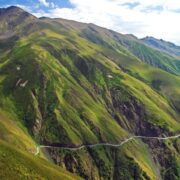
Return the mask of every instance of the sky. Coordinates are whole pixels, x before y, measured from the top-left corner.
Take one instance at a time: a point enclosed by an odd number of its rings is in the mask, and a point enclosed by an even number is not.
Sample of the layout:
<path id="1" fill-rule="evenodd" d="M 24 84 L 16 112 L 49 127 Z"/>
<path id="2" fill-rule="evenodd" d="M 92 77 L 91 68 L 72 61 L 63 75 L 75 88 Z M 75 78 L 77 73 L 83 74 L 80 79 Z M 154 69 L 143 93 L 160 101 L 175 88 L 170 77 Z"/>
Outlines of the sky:
<path id="1" fill-rule="evenodd" d="M 0 7 L 6 7 L 11 5 L 15 5 L 21 7 L 38 17 L 44 16 L 54 18 L 61 18 L 75 20 L 80 22 L 91 23 L 114 30 L 121 33 L 128 34 L 133 34 L 140 38 L 147 36 L 152 36 L 159 39 L 162 39 L 173 42 L 180 45 L 180 0 L 0 0 Z"/>

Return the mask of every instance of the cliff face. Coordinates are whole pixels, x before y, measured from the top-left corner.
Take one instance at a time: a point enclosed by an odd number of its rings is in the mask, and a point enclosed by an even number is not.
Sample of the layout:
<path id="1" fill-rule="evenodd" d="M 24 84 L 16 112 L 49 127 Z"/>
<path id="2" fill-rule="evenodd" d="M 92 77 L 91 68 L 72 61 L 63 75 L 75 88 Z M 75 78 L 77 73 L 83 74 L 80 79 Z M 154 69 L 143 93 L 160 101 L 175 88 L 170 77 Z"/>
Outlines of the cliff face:
<path id="1" fill-rule="evenodd" d="M 0 135 L 0 139 L 6 140 L 10 144 L 28 152 L 32 147 L 36 150 L 34 142 L 43 145 L 78 147 L 83 144 L 92 144 L 105 143 L 118 144 L 133 136 L 156 137 L 171 136 L 180 132 L 180 117 L 179 113 L 180 103 L 178 98 L 180 94 L 180 78 L 170 65 L 176 60 L 168 56 L 166 69 L 161 59 L 163 52 L 156 54 L 161 61 L 157 61 L 158 67 L 154 62 L 152 54 L 154 50 L 140 43 L 136 38 L 122 35 L 91 24 L 83 24 L 71 21 L 44 18 L 38 19 L 20 9 L 12 8 L 0 10 L 1 15 L 0 22 L 6 23 L 8 31 L 14 31 L 11 35 L 0 40 L 0 95 L 1 99 L 0 106 L 2 113 L 11 118 L 10 122 L 15 124 L 13 130 L 9 129 L 8 125 L 4 125 L 4 118 L 0 118 L 0 129 L 4 129 Z M 96 146 L 72 151 L 59 148 L 42 148 L 41 156 L 52 160 L 58 165 L 69 171 L 78 175 L 85 179 L 180 179 L 179 165 L 180 161 L 179 139 L 164 140 L 135 138 L 119 147 Z M 14 136 L 16 141 L 6 137 L 13 132 L 20 132 Z M 147 55 L 142 59 L 137 53 L 139 49 Z M 6 20 L 12 14 L 15 19 Z M 19 140 L 22 135 L 23 141 Z M 1 32 L 6 32 L 1 28 Z M 152 58 L 153 62 L 148 61 Z"/>

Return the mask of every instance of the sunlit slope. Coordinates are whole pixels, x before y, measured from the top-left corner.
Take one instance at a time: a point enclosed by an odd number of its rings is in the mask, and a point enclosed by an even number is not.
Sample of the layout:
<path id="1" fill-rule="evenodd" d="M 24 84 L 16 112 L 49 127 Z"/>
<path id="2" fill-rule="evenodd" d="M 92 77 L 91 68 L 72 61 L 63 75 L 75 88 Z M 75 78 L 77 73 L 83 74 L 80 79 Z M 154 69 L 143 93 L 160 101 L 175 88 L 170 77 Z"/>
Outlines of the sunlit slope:
<path id="1" fill-rule="evenodd" d="M 7 113 L 2 113 L 1 111 L 0 116 L 0 139 L 5 141 L 10 144 L 11 144 L 16 147 L 26 151 L 30 153 L 32 153 L 36 151 L 36 145 L 34 141 L 32 139 L 28 133 L 26 128 L 21 125 L 20 122 L 19 122 L 14 119 L 13 120 L 8 117 L 9 116 L 11 116 Z"/>
<path id="2" fill-rule="evenodd" d="M 119 143 L 125 139 L 134 135 L 153 136 L 169 136 L 180 132 L 180 103 L 179 99 L 180 93 L 180 79 L 171 64 L 172 59 L 168 59 L 168 69 L 155 67 L 146 59 L 138 58 L 136 54 L 119 40 L 122 35 L 96 26 L 58 19 L 41 18 L 30 21 L 30 24 L 17 25 L 11 38 L 7 37 L 6 47 L 2 46 L 4 41 L 0 41 L 1 48 L 0 63 L 0 106 L 1 110 L 0 123 L 0 138 L 6 141 L 15 148 L 19 148 L 32 155 L 36 148 L 36 144 L 52 144 L 70 146 L 85 144 L 92 144 L 102 142 Z M 164 171 L 168 170 L 168 163 L 174 166 L 169 171 L 174 178 L 179 177 L 178 171 L 179 153 L 178 148 L 179 142 L 167 142 L 134 140 L 119 148 L 110 148 L 102 147 L 74 152 L 50 148 L 47 153 L 53 159 L 55 163 L 84 178 L 110 179 L 120 177 L 124 179 L 157 179 L 167 177 Z M 42 168 L 46 165 L 37 158 L 25 154 L 35 163 L 41 164 Z M 155 61 L 150 49 L 142 49 L 143 53 L 147 53 Z M 166 154 L 165 160 L 159 158 L 159 154 Z M 23 154 L 21 163 L 23 167 L 25 157 Z M 59 176 L 54 168 L 55 173 L 54 177 Z M 27 170 L 28 174 L 30 169 L 28 164 Z M 40 174 L 43 178 L 46 174 Z"/>
<path id="3" fill-rule="evenodd" d="M 18 103 L 17 111 L 33 134 L 41 132 L 42 136 L 46 136 L 46 141 L 61 141 L 60 135 L 55 127 L 57 122 L 64 130 L 65 136 L 64 140 L 68 142 L 69 140 L 73 143 L 78 144 L 84 142 L 95 142 L 101 139 L 104 141 L 117 141 L 127 134 L 119 125 L 116 121 L 112 121 L 113 118 L 111 113 L 118 113 L 124 124 L 128 125 L 128 117 L 124 115 L 122 109 L 119 113 L 120 107 L 114 107 L 115 104 L 131 103 L 132 98 L 140 106 L 145 106 L 144 110 L 147 117 L 141 118 L 144 120 L 173 132 L 179 130 L 178 121 L 179 115 L 168 102 L 168 99 L 164 97 L 145 83 L 124 72 L 118 67 L 118 63 L 115 63 L 102 54 L 104 49 L 91 43 L 84 39 L 79 37 L 74 33 L 69 32 L 70 36 L 74 37 L 75 43 L 73 44 L 67 40 L 66 36 L 53 32 L 50 27 L 50 30 L 43 30 L 39 33 L 30 34 L 29 37 L 23 38 L 16 44 L 9 55 L 10 61 L 2 67 L 2 75 L 6 77 L 2 82 L 3 90 L 7 97 L 12 96 L 15 103 Z M 136 68 L 137 64 L 130 69 Z M 157 70 L 150 67 L 154 72 Z M 4 59 L 5 63 L 9 59 Z M 149 74 L 147 77 L 153 78 Z M 96 127 L 93 130 L 91 126 Z M 20 70 L 16 69 L 20 66 Z M 155 101 L 158 97 L 159 101 Z M 172 76 L 167 73 L 167 76 Z M 76 125 L 74 128 L 74 122 Z M 105 125 L 107 122 L 108 126 Z"/>
<path id="4" fill-rule="evenodd" d="M 168 72 L 176 75 L 180 75 L 180 62 L 178 58 L 170 55 L 161 51 L 157 50 L 146 45 L 140 40 L 135 37 L 136 36 L 130 35 L 123 35 L 113 31 L 98 27 L 98 26 L 91 24 L 90 24 L 85 26 L 85 25 L 81 27 L 80 35 L 85 38 L 94 43 L 99 44 L 104 47 L 108 49 L 114 50 L 121 53 L 124 52 L 129 51 L 128 54 L 131 53 L 136 57 L 143 62 Z M 78 28 L 73 22 L 73 28 Z"/>
<path id="5" fill-rule="evenodd" d="M 3 179 L 52 179 L 63 180 L 68 179 L 66 180 L 81 179 L 76 176 L 74 176 L 66 171 L 44 160 L 34 156 L 27 153 L 25 153 L 19 150 L 5 142 L 0 140 L 0 178 Z"/>
<path id="6" fill-rule="evenodd" d="M 63 20 L 59 20 L 62 24 L 68 27 L 69 23 L 76 30 L 78 30 L 79 35 L 84 38 L 87 39 L 94 44 L 99 44 L 104 50 L 102 54 L 106 57 L 113 61 L 121 67 L 123 71 L 140 80 L 144 82 L 156 90 L 157 90 L 172 100 L 178 110 L 180 106 L 179 100 L 175 97 L 180 97 L 180 86 L 179 82 L 180 80 L 179 76 L 173 76 L 179 74 L 180 61 L 177 59 L 162 52 L 153 49 L 145 45 L 139 41 L 136 37 L 129 35 L 122 35 L 113 31 L 108 30 L 91 24 L 87 25 L 84 24 L 78 27 L 77 22 L 71 22 Z M 144 52 L 147 55 L 143 55 Z M 153 68 L 152 66 L 156 67 L 158 68 Z M 150 66 L 146 64 L 152 65 Z"/>

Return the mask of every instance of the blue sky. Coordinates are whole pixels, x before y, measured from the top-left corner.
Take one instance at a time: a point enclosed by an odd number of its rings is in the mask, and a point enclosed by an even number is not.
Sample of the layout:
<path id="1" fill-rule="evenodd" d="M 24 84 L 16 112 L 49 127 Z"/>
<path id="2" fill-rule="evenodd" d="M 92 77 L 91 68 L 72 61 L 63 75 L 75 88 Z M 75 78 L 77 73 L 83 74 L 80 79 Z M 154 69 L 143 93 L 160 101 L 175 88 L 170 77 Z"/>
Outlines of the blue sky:
<path id="1" fill-rule="evenodd" d="M 5 7 L 11 5 L 16 5 L 21 7 L 39 17 L 44 16 L 55 18 L 62 18 L 75 20 L 77 21 L 96 24 L 100 26 L 115 30 L 116 31 L 127 34 L 134 34 L 140 38 L 146 36 L 153 36 L 160 39 L 163 39 L 174 42 L 180 45 L 180 22 L 179 24 L 180 16 L 180 0 L 118 0 L 0 0 L 0 7 Z"/>
<path id="2" fill-rule="evenodd" d="M 23 7 L 23 6 L 31 10 L 32 11 L 36 12 L 38 10 L 42 10 L 46 12 L 50 9 L 57 8 L 57 7 L 60 8 L 64 8 L 64 7 L 68 8 L 72 8 L 72 3 L 71 5 L 70 1 L 66 0 L 50 0 L 52 1 L 44 0 L 7 0 L 9 1 L 5 0 L 0 0 L 0 5 L 1 7 L 5 7 L 11 5 L 18 5 Z"/>
<path id="3" fill-rule="evenodd" d="M 13 5 L 14 3 L 14 5 L 19 4 L 29 6 L 31 6 L 35 4 L 37 5 L 37 4 L 41 5 L 39 4 L 43 4 L 43 2 L 52 2 L 57 5 L 64 7 L 68 7 L 70 4 L 71 3 L 67 0 L 59 0 L 45 1 L 41 0 L 43 1 L 35 0 L 7 0 L 9 1 L 5 0 L 0 0 L 1 7 L 2 6 L 4 5 L 5 6 L 9 4 Z"/>

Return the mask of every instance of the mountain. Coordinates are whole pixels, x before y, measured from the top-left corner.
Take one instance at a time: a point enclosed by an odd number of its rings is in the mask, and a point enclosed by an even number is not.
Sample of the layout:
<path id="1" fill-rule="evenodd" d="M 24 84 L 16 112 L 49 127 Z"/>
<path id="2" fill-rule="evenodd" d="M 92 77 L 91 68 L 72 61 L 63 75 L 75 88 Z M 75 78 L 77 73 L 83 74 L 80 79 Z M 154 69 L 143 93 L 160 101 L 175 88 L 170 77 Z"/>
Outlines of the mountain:
<path id="1" fill-rule="evenodd" d="M 38 158 L 26 153 L 22 152 L 16 148 L 13 147 L 6 143 L 7 142 L 0 141 L 0 168 L 1 166 L 0 173 L 0 178 L 3 179 L 48 179 L 61 180 L 59 179 L 65 180 L 80 179 L 80 178 L 76 176 L 71 174 L 59 167 L 45 161 L 46 160 L 40 159 Z"/>
<path id="2" fill-rule="evenodd" d="M 13 6 L 12 6 L 8 8 L 4 8 L 0 9 L 0 19 L 1 23 L 0 28 L 0 37 L 4 35 L 4 37 L 12 35 L 15 33 L 14 31 L 22 30 L 20 29 L 23 28 L 23 25 L 26 25 L 37 19 L 36 17 L 25 11 L 17 7 Z"/>
<path id="3" fill-rule="evenodd" d="M 173 56 L 175 56 L 179 57 L 180 55 L 180 46 L 177 46 L 173 43 L 165 41 L 161 39 L 160 40 L 152 37 L 147 36 L 147 37 L 141 39 L 142 41 L 143 42 L 151 47 L 152 47 L 159 50 L 167 53 Z"/>
<path id="4" fill-rule="evenodd" d="M 32 172 L 32 178 L 37 176 L 54 179 L 52 175 L 60 179 L 65 179 L 62 175 L 76 179 L 80 176 L 84 179 L 166 179 L 180 179 L 180 141 L 178 137 L 180 133 L 180 89 L 180 81 L 178 60 L 173 57 L 146 45 L 132 35 L 123 35 L 113 31 L 99 27 L 93 24 L 87 24 L 61 19 L 37 18 L 16 7 L 0 10 L 4 17 L 0 19 L 0 24 L 8 22 L 10 16 L 14 17 L 5 28 L 12 32 L 10 36 L 4 36 L 0 41 L 0 136 L 2 147 L 0 151 L 0 167 L 7 167 L 4 172 L 0 172 L 0 176 L 9 178 L 8 173 L 13 164 L 18 163 L 20 170 L 13 169 L 13 173 L 24 177 Z M 1 34 L 6 33 L 6 30 L 1 29 Z M 26 14 L 25 18 L 21 14 Z M 75 173 L 73 175 L 67 172 Z M 15 21 L 15 25 L 11 25 Z"/>
<path id="5" fill-rule="evenodd" d="M 157 67 L 171 73 L 176 75 L 180 75 L 180 62 L 178 58 L 163 52 L 164 51 L 159 51 L 159 50 L 154 48 L 150 48 L 140 40 L 136 37 L 131 35 L 123 36 L 118 36 L 117 38 L 115 34 L 115 40 L 119 42 L 121 45 L 125 46 L 128 50 L 142 61 L 155 67 Z"/>
<path id="6" fill-rule="evenodd" d="M 119 46 L 127 49 L 132 54 L 138 58 L 140 60 L 155 67 L 157 67 L 171 73 L 176 75 L 180 75 L 180 63 L 179 59 L 175 57 L 162 52 L 153 48 L 150 48 L 140 40 L 136 37 L 132 35 L 123 35 L 110 30 L 106 30 L 101 28 L 101 30 L 100 31 L 99 27 L 92 24 L 90 24 L 87 29 L 85 29 L 81 32 L 83 37 L 94 43 L 96 43 L 107 48 L 109 47 L 112 49 L 117 49 L 117 46 Z"/>

